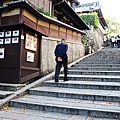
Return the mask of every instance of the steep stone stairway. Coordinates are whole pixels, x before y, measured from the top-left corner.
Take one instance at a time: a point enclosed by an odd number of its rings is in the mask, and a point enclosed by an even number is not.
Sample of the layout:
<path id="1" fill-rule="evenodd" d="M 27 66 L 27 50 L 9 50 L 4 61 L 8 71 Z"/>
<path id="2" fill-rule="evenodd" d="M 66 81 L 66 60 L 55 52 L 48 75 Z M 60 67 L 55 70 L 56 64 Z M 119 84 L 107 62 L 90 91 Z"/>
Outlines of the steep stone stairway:
<path id="1" fill-rule="evenodd" d="M 43 82 L 42 86 L 30 89 L 28 95 L 10 101 L 10 103 L 9 103 L 11 107 L 16 107 L 20 108 L 44 111 L 59 113 L 62 113 L 76 115 L 82 115 L 95 117 L 102 118 L 107 118 L 104 120 L 111 119 L 118 119 L 120 120 L 120 49 L 116 48 L 105 48 L 107 49 L 103 49 L 91 56 L 86 58 L 69 68 L 69 72 L 68 77 L 69 81 L 65 82 L 63 80 L 63 74 L 60 74 L 60 78 L 59 83 L 55 83 L 54 80 L 50 80 L 46 81 Z"/>

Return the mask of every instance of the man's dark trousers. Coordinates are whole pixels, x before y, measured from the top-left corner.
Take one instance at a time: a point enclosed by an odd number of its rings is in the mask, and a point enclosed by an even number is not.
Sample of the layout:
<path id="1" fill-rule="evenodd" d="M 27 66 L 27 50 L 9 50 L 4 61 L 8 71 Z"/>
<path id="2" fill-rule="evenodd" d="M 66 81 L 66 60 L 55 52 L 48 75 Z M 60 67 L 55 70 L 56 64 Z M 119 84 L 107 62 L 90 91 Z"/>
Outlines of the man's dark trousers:
<path id="1" fill-rule="evenodd" d="M 68 70 L 67 65 L 67 59 L 62 59 L 64 60 L 60 62 L 56 60 L 56 64 L 57 62 L 56 66 L 55 79 L 55 80 L 59 80 L 58 79 L 60 73 L 60 70 L 63 64 L 64 70 L 64 80 L 67 79 L 67 74 Z"/>
<path id="2" fill-rule="evenodd" d="M 119 49 L 120 47 L 120 40 L 117 41 L 118 47 Z"/>

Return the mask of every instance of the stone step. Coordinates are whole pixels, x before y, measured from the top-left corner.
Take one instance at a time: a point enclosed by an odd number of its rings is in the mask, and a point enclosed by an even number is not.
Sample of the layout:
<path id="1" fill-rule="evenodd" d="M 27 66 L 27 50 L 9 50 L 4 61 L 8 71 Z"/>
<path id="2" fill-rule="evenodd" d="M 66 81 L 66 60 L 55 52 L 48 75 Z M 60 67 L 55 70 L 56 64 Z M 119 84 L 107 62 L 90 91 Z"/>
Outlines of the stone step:
<path id="1" fill-rule="evenodd" d="M 95 54 L 97 55 L 90 56 L 84 59 L 85 60 L 96 59 L 100 60 L 98 59 L 103 60 L 101 59 L 108 60 L 119 60 L 120 56 L 116 57 L 118 56 L 110 56 L 109 58 L 109 55 L 101 55 Z"/>
<path id="2" fill-rule="evenodd" d="M 6 110 L 5 112 L 1 112 L 0 116 L 0 120 L 94 120 L 92 119 L 97 120 L 102 120 L 100 119 L 102 118 L 94 117 L 90 117 L 86 115 L 77 115 L 61 113 L 55 112 L 51 112 L 36 110 L 29 109 L 19 108 L 15 108 L 14 106 L 14 108 L 10 110 Z M 103 120 L 115 120 L 117 119 L 104 118 L 101 119 Z"/>
<path id="3" fill-rule="evenodd" d="M 90 59 L 87 58 L 82 61 L 86 62 L 93 61 L 98 61 L 98 62 L 102 61 L 103 63 L 106 62 L 115 62 L 113 61 L 118 62 L 120 58 L 118 59 L 114 58 L 110 59 L 108 58 L 109 59 L 101 58 L 88 58 Z"/>
<path id="4" fill-rule="evenodd" d="M 82 65 L 80 64 L 86 65 L 90 64 L 95 65 L 93 64 L 100 65 L 98 64 L 102 65 L 101 64 L 108 66 L 106 65 L 113 64 L 118 64 L 116 65 L 120 64 L 120 63 L 114 63 L 110 62 L 112 63 L 106 62 L 104 62 L 100 61 L 102 62 L 98 61 L 100 62 L 96 61 L 95 62 L 93 61 L 89 61 L 83 62 L 85 61 L 81 61 L 79 62 L 75 65 L 80 65 L 78 64 Z"/>
<path id="5" fill-rule="evenodd" d="M 120 67 L 120 64 L 76 64 L 71 67 Z"/>
<path id="6" fill-rule="evenodd" d="M 120 76 L 104 75 L 82 75 L 68 74 L 68 78 L 69 80 L 78 81 L 92 81 L 105 82 L 120 82 Z M 59 75 L 59 79 L 62 79 L 63 81 L 64 76 L 65 75 L 61 74 Z"/>
<path id="7" fill-rule="evenodd" d="M 26 84 L 10 84 L 4 83 L 0 83 L 0 90 L 9 91 L 16 91 L 20 89 L 21 89 L 21 88 L 26 86 Z"/>
<path id="8" fill-rule="evenodd" d="M 19 98 L 15 100 L 10 101 L 10 107 L 14 107 L 28 109 L 43 111 L 59 113 L 62 113 L 74 115 L 83 115 L 95 117 L 102 117 L 106 118 L 105 120 L 108 118 L 115 119 L 120 119 L 120 110 L 119 103 L 110 102 L 92 101 L 87 101 L 79 99 L 73 99 L 63 98 L 43 96 L 28 95 L 21 98 Z"/>
<path id="9" fill-rule="evenodd" d="M 120 67 L 108 67 L 104 66 L 100 67 L 86 67 L 82 66 L 84 67 L 77 66 L 69 68 L 70 70 L 74 70 L 72 69 L 77 70 L 93 70 L 100 71 L 98 70 L 102 71 L 100 70 L 111 71 L 120 71 Z"/>
<path id="10" fill-rule="evenodd" d="M 120 55 L 120 53 L 114 54 L 110 56 L 107 54 L 100 54 L 96 53 L 98 54 L 94 54 L 86 58 L 87 59 L 89 59 L 94 58 L 92 59 L 96 58 L 95 59 L 99 58 L 110 59 L 115 59 L 116 57 L 117 61 L 120 57 L 120 56 L 117 55 Z M 120 51 L 119 50 L 119 52 L 120 52 Z"/>
<path id="11" fill-rule="evenodd" d="M 3 99 L 14 93 L 15 92 L 9 91 L 1 91 L 0 89 L 0 99 Z"/>
<path id="12" fill-rule="evenodd" d="M 94 61 L 90 60 L 92 61 L 82 61 L 77 64 L 120 64 L 120 61 L 115 62 L 109 61 L 102 61 L 104 62 L 100 61 Z"/>
<path id="13" fill-rule="evenodd" d="M 89 70 L 76 70 L 72 69 L 74 70 L 68 70 L 68 74 L 81 75 L 113 75 L 120 76 L 120 71 L 95 71 L 91 70 L 93 71 Z M 62 73 L 63 73 L 63 72 L 62 71 Z"/>
<path id="14" fill-rule="evenodd" d="M 100 54 L 102 55 L 98 54 L 93 54 L 95 55 L 90 56 L 84 59 L 86 60 L 95 59 L 99 59 L 97 60 L 101 59 L 110 60 L 108 59 L 113 60 L 119 60 L 120 58 L 120 56 L 116 55 L 118 54 L 114 55 L 113 53 L 113 57 L 111 54 L 111 56 L 107 55 Z M 120 55 L 120 54 L 119 53 L 119 55 Z"/>
<path id="15" fill-rule="evenodd" d="M 40 87 L 34 88 L 29 90 L 29 94 L 33 95 L 46 96 L 57 97 L 61 98 L 65 98 L 80 99 L 85 100 L 100 101 L 115 102 L 120 102 L 120 91 L 108 90 L 102 90 L 86 89 L 82 89 L 66 88 L 54 87 L 50 87 L 42 86 L 44 87 Z"/>
<path id="16" fill-rule="evenodd" d="M 61 82 L 60 80 L 57 84 L 53 81 L 55 80 L 48 80 L 50 81 L 45 81 L 43 82 L 43 86 L 54 87 L 68 88 L 81 89 L 90 89 L 105 90 L 115 90 L 119 91 L 120 89 L 120 83 L 116 82 L 103 82 L 89 81 L 85 82 L 87 81 L 67 81 L 65 82 L 61 80 Z"/>
<path id="17" fill-rule="evenodd" d="M 103 60 L 105 59 L 101 60 L 96 60 L 90 59 L 92 60 L 85 59 L 77 63 L 95 63 L 93 64 L 97 63 L 106 64 L 106 63 L 111 64 L 119 64 L 120 62 L 120 60 L 112 60 L 114 59 L 110 60 Z"/>
<path id="18" fill-rule="evenodd" d="M 60 73 L 59 82 L 55 84 L 54 80 L 46 81 L 43 82 L 43 86 L 38 87 L 30 89 L 27 96 L 26 94 L 25 96 L 10 101 L 10 106 L 13 107 L 20 107 L 26 109 L 39 110 L 43 111 L 65 113 L 77 115 L 84 115 L 92 117 L 98 117 L 107 118 L 104 120 L 111 119 L 120 119 L 120 74 L 119 76 L 120 70 L 120 65 L 118 65 L 120 62 L 119 58 L 120 54 L 120 49 L 104 49 L 100 51 L 89 57 L 84 59 L 77 64 L 69 70 L 68 79 L 70 80 L 65 82 L 63 81 L 64 75 Z M 84 73 L 88 73 L 92 74 L 96 74 L 97 75 L 84 75 Z M 78 74 L 82 71 L 82 75 Z M 101 75 L 103 73 L 106 75 Z M 102 64 L 103 66 L 100 65 Z M 100 74 L 99 76 L 98 73 Z"/>

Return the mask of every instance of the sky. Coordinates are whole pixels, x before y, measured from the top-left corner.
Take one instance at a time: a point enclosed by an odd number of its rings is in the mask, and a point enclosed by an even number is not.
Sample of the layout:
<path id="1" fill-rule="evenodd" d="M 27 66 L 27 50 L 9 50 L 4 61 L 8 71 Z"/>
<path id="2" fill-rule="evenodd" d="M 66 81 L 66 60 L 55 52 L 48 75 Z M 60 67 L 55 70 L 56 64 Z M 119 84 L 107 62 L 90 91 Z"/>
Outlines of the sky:
<path id="1" fill-rule="evenodd" d="M 120 9 L 119 11 L 120 6 L 119 2 L 120 4 L 120 0 L 77 0 L 81 3 L 79 4 L 94 2 L 99 1 L 100 3 L 102 12 L 104 17 L 110 17 L 115 19 L 116 21 L 120 23 L 120 11 L 119 13 Z"/>

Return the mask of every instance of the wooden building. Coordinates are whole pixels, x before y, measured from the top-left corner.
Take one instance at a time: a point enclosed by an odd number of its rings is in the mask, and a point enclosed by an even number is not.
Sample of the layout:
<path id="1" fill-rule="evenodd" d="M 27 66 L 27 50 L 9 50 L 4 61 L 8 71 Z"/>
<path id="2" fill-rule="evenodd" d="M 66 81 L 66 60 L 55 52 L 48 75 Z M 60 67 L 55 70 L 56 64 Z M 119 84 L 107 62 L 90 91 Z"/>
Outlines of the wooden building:
<path id="1" fill-rule="evenodd" d="M 58 43 L 61 38 L 66 38 L 69 43 L 72 44 L 77 44 L 77 45 L 81 43 L 81 35 L 85 33 L 80 30 L 86 29 L 90 29 L 89 28 L 77 15 L 74 11 L 68 4 L 66 1 L 58 0 L 52 0 L 54 1 L 46 0 L 1 0 L 0 3 L 0 82 L 3 83 L 22 83 L 39 77 L 44 74 L 43 73 L 47 74 L 48 69 L 50 69 L 49 72 L 53 70 L 54 64 L 50 67 L 51 63 L 47 62 L 48 59 L 50 59 L 49 61 L 53 61 L 53 56 L 52 60 L 50 58 L 53 54 L 54 46 Z M 57 18 L 57 19 L 52 18 L 41 13 L 37 11 L 37 7 L 41 7 L 44 6 L 44 10 L 53 12 L 52 11 L 50 7 L 52 3 L 53 7 L 54 4 L 54 13 Z M 51 51 L 49 58 L 43 57 L 50 51 L 50 50 L 46 51 L 45 50 L 45 49 L 50 47 Z M 75 54 L 70 61 L 70 62 L 80 56 L 75 57 Z M 46 68 L 46 70 L 44 70 L 47 65 L 48 63 L 49 68 Z M 51 46 L 50 40 L 52 40 L 52 44 L 53 46 Z M 47 47 L 44 46 L 49 43 Z M 59 4 L 56 3 L 59 1 Z M 72 47 L 71 50 L 73 49 Z"/>

